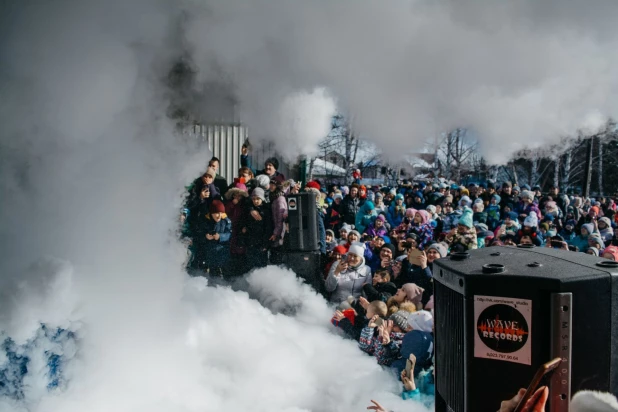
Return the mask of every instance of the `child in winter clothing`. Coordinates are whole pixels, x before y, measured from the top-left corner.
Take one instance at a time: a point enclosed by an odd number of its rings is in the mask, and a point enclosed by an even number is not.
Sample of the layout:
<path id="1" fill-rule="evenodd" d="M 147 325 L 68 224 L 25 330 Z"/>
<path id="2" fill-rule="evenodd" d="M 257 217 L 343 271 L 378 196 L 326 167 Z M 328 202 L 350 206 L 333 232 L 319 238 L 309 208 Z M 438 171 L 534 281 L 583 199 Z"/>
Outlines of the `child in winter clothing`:
<path id="1" fill-rule="evenodd" d="M 500 201 L 501 199 L 499 195 L 495 194 L 491 198 L 489 206 L 487 208 L 487 224 L 489 229 L 493 231 L 498 226 L 500 219 Z"/>
<path id="2" fill-rule="evenodd" d="M 459 220 L 457 228 L 452 230 L 445 238 L 451 249 L 452 250 L 462 249 L 462 251 L 474 249 L 478 249 L 476 230 L 473 225 L 472 216 L 472 210 L 465 206 L 461 217 Z"/>
<path id="3" fill-rule="evenodd" d="M 419 250 L 423 250 L 433 239 L 433 227 L 428 220 L 430 220 L 428 212 L 424 210 L 417 210 L 414 216 L 409 232 L 417 235 L 419 239 L 417 247 Z"/>
<path id="4" fill-rule="evenodd" d="M 400 347 L 400 352 L 397 358 L 392 365 L 398 375 L 405 369 L 406 361 L 412 353 L 415 355 L 417 361 L 413 371 L 416 378 L 422 370 L 431 366 L 431 362 L 433 355 L 433 316 L 429 311 L 421 310 L 409 315 L 407 319 L 408 326 L 407 330 L 409 331 L 405 336 Z"/>
<path id="5" fill-rule="evenodd" d="M 377 319 L 383 319 L 387 314 L 387 308 L 385 303 L 380 301 L 370 302 L 365 311 L 350 309 L 353 313 L 354 316 L 345 316 L 344 312 L 337 311 L 331 321 L 332 324 L 340 328 L 345 332 L 347 336 L 354 340 L 359 341 L 363 329 L 368 326 L 369 322 L 380 323 Z"/>
<path id="6" fill-rule="evenodd" d="M 403 220 L 405 213 L 405 207 L 403 204 L 404 196 L 401 194 L 397 194 L 394 200 L 391 204 L 388 209 L 387 218 L 389 225 L 390 223 L 391 228 L 395 228 L 399 226 Z"/>
<path id="7" fill-rule="evenodd" d="M 603 217 L 598 220 L 598 227 L 600 234 L 602 237 L 605 243 L 609 243 L 614 235 L 614 229 L 612 228 L 610 219 L 607 217 Z"/>
<path id="8" fill-rule="evenodd" d="M 327 252 L 331 252 L 337 245 L 336 239 L 335 236 L 334 231 L 330 229 L 327 229 L 325 234 L 326 236 L 326 250 Z"/>
<path id="9" fill-rule="evenodd" d="M 273 230 L 273 221 L 271 215 L 271 206 L 265 202 L 265 191 L 259 187 L 253 190 L 251 194 L 251 203 L 246 209 L 245 215 L 243 219 L 242 232 L 247 251 L 248 264 L 250 268 L 254 268 L 265 267 L 268 263 L 268 249 L 270 244 L 269 239 Z"/>
<path id="10" fill-rule="evenodd" d="M 388 235 L 388 233 L 385 224 L 386 219 L 384 215 L 380 214 L 376 218 L 367 228 L 364 232 L 373 238 L 378 237 L 383 237 Z"/>
<path id="11" fill-rule="evenodd" d="M 369 302 L 378 301 L 386 302 L 390 297 L 397 293 L 397 288 L 394 283 L 390 282 L 391 277 L 388 269 L 380 269 L 375 272 L 372 280 L 372 284 L 367 284 L 363 285 L 363 291 L 366 297 Z"/>
<path id="12" fill-rule="evenodd" d="M 219 275 L 223 275 L 225 266 L 228 262 L 230 256 L 229 243 L 231 235 L 231 222 L 227 217 L 225 213 L 225 207 L 221 201 L 217 200 L 213 200 L 210 206 L 208 214 L 200 226 L 198 236 L 200 243 L 197 248 L 199 267 L 204 270 L 208 270 L 210 274 Z"/>
<path id="13" fill-rule="evenodd" d="M 379 365 L 389 365 L 395 360 L 394 357 L 398 353 L 405 331 L 408 327 L 407 322 L 408 312 L 399 311 L 388 318 L 388 321 L 385 322 L 376 329 L 377 325 L 372 319 L 365 328 L 363 328 L 359 342 L 360 349 L 367 353 L 376 357 Z"/>
<path id="14" fill-rule="evenodd" d="M 356 215 L 355 222 L 355 228 L 360 234 L 364 233 L 367 228 L 373 223 L 377 216 L 375 210 L 373 202 L 369 201 L 365 201 L 365 203 L 361 206 L 359 211 Z"/>

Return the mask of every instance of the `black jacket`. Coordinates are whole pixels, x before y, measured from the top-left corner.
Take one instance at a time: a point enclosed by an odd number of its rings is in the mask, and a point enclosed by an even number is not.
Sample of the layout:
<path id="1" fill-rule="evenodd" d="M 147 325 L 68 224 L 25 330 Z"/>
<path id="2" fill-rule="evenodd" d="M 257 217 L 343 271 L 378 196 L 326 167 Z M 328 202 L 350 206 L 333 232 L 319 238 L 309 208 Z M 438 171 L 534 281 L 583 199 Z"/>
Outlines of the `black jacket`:
<path id="1" fill-rule="evenodd" d="M 356 214 L 358 213 L 361 205 L 360 199 L 357 197 L 353 199 L 350 195 L 346 195 L 339 206 L 339 210 L 343 220 L 343 222 L 354 226 L 355 222 Z"/>
<path id="2" fill-rule="evenodd" d="M 422 300 L 423 306 L 427 303 L 433 292 L 432 272 L 429 266 L 424 269 L 418 266 L 410 264 L 407 258 L 402 261 L 402 267 L 400 275 L 393 281 L 398 288 L 400 288 L 407 283 L 413 283 L 424 289 Z"/>
<path id="3" fill-rule="evenodd" d="M 390 282 L 384 283 L 379 283 L 375 285 L 370 284 L 366 284 L 362 287 L 368 301 L 372 302 L 377 300 L 385 302 L 391 297 L 397 293 L 397 287 L 394 283 Z"/>

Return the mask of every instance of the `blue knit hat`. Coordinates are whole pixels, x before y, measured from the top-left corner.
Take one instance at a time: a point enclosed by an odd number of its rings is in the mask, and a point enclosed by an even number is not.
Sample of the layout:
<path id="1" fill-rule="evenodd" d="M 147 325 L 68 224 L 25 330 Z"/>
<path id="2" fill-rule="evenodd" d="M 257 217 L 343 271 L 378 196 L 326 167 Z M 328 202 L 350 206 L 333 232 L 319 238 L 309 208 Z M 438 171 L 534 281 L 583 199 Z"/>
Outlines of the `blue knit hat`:
<path id="1" fill-rule="evenodd" d="M 461 216 L 458 222 L 459 225 L 463 225 L 469 228 L 473 228 L 473 220 L 472 215 L 473 217 L 473 211 L 469 207 L 465 207 Z"/>
<path id="2" fill-rule="evenodd" d="M 402 201 L 404 200 L 404 196 L 400 193 L 395 196 L 395 200 L 402 200 Z"/>
<path id="3" fill-rule="evenodd" d="M 499 195 L 495 194 L 491 196 L 496 199 L 497 203 L 500 203 L 501 199 L 501 197 Z"/>

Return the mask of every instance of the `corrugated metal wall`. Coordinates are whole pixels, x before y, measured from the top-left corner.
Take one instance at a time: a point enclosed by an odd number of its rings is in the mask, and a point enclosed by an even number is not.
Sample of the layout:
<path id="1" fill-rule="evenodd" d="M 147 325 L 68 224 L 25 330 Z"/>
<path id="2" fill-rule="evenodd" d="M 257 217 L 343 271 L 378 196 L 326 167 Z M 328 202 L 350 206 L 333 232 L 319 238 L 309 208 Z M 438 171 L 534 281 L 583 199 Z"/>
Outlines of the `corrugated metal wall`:
<path id="1" fill-rule="evenodd" d="M 228 182 L 232 182 L 240 167 L 240 157 L 242 145 L 248 136 L 248 131 L 247 127 L 237 124 L 223 125 L 198 125 L 191 126 L 188 132 L 197 138 L 199 138 L 207 145 L 213 156 L 220 158 L 220 169 L 219 174 L 224 177 Z"/>
<path id="2" fill-rule="evenodd" d="M 218 157 L 221 163 L 219 174 L 226 178 L 229 184 L 232 182 L 240 167 L 240 157 L 242 144 L 248 139 L 248 127 L 239 124 L 219 125 L 202 125 L 196 124 L 185 130 L 185 133 L 199 139 L 207 145 L 213 156 Z M 277 154 L 273 143 L 267 142 L 251 142 L 252 148 L 251 152 L 252 162 L 252 168 L 257 171 L 262 170 L 266 159 L 272 156 L 276 156 L 280 164 L 279 171 L 284 174 L 287 178 L 298 179 L 298 170 L 292 165 L 286 163 Z M 205 163 L 209 160 L 205 158 Z"/>

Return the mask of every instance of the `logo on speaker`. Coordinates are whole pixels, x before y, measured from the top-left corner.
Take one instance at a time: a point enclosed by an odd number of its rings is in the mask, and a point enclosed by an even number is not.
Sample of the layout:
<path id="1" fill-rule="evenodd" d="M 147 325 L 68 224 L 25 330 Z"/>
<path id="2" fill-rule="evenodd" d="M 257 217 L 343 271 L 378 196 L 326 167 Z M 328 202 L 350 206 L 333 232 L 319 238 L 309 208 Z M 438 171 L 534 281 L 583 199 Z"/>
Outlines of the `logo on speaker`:
<path id="1" fill-rule="evenodd" d="M 506 361 L 531 365 L 531 339 L 532 301 L 524 299 L 484 296 L 476 295 L 474 303 L 475 322 L 474 324 L 475 330 L 474 349 L 475 357 Z"/>
<path id="2" fill-rule="evenodd" d="M 519 311 L 511 306 L 499 304 L 486 308 L 479 316 L 477 322 L 477 332 L 482 342 L 489 348 L 502 353 L 512 353 L 522 348 L 526 343 L 528 338 L 529 328 L 525 318 Z"/>
<path id="3" fill-rule="evenodd" d="M 288 201 L 288 209 L 291 210 L 297 210 L 297 202 L 296 198 L 289 198 Z"/>

